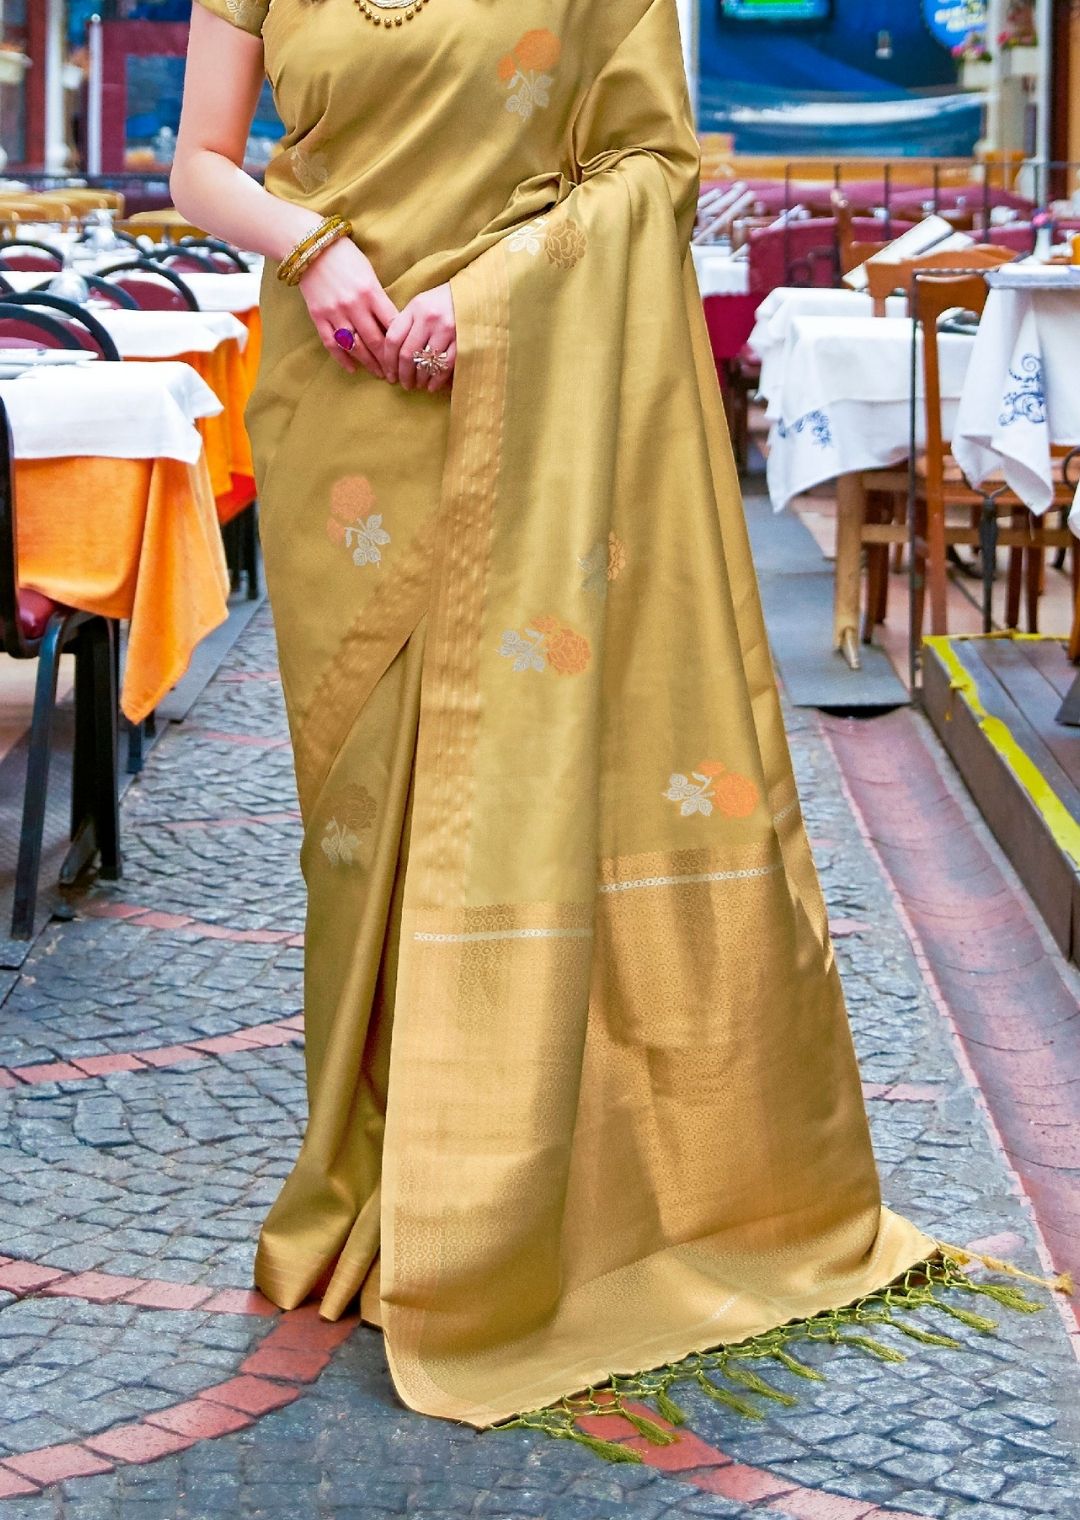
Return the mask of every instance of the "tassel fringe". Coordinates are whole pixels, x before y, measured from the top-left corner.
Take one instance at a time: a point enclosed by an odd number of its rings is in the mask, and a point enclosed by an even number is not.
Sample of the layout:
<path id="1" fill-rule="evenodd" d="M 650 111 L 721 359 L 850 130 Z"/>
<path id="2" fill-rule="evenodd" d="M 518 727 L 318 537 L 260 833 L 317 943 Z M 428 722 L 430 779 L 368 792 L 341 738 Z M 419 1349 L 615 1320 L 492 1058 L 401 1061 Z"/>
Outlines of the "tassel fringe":
<path id="1" fill-rule="evenodd" d="M 620 1418 L 651 1445 L 668 1446 L 679 1440 L 678 1433 L 649 1419 L 650 1405 L 669 1427 L 684 1425 L 687 1416 L 670 1392 L 677 1384 L 696 1386 L 711 1399 L 745 1418 L 761 1420 L 765 1413 L 748 1395 L 787 1406 L 797 1404 L 796 1397 L 773 1386 L 748 1364 L 773 1362 L 804 1380 L 825 1381 L 823 1375 L 794 1356 L 789 1348 L 803 1341 L 852 1346 L 889 1364 L 906 1360 L 904 1353 L 863 1331 L 863 1327 L 888 1327 L 922 1344 L 961 1349 L 962 1342 L 904 1318 L 911 1311 L 933 1308 L 983 1335 L 996 1330 L 997 1321 L 949 1301 L 943 1294 L 957 1292 L 986 1298 L 1018 1313 L 1039 1313 L 1045 1306 L 1027 1297 L 1016 1285 L 974 1281 L 961 1268 L 975 1259 L 993 1271 L 1065 1294 L 1074 1291 L 1068 1274 L 1045 1280 L 992 1258 L 937 1242 L 940 1254 L 911 1267 L 899 1280 L 840 1309 L 824 1311 L 802 1321 L 788 1323 L 744 1342 L 690 1355 L 681 1362 L 631 1376 L 619 1375 L 546 1408 L 522 1413 L 493 1428 L 538 1430 L 552 1437 L 574 1440 L 610 1462 L 642 1462 L 637 1446 L 603 1439 L 582 1429 L 578 1421 L 600 1417 Z"/>

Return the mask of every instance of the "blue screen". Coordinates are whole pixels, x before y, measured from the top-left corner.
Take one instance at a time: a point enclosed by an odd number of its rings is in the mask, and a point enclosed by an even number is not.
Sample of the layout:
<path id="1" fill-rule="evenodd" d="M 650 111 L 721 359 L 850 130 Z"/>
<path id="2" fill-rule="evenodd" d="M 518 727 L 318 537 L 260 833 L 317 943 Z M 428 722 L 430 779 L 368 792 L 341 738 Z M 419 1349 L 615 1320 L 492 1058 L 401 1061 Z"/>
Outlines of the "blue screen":
<path id="1" fill-rule="evenodd" d="M 816 22 L 827 21 L 831 14 L 831 0 L 721 0 L 721 13 L 723 17 L 734 20 L 782 22 Z"/>

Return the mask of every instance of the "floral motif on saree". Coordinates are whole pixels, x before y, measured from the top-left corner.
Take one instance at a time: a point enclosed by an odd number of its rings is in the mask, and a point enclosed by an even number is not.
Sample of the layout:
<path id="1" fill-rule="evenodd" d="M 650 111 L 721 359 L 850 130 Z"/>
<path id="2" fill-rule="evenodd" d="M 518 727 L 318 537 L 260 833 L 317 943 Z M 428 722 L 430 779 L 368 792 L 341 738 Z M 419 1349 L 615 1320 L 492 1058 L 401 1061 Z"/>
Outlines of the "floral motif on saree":
<path id="1" fill-rule="evenodd" d="M 370 511 L 377 499 L 370 483 L 365 477 L 345 477 L 336 482 L 331 493 L 331 514 L 327 521 L 326 530 L 331 542 L 348 550 L 355 566 L 381 565 L 382 550 L 392 539 L 383 526 L 383 514 Z"/>
<path id="2" fill-rule="evenodd" d="M 506 109 L 527 121 L 536 109 L 548 108 L 553 80 L 551 72 L 559 62 L 562 50 L 560 39 L 548 30 L 536 29 L 525 33 L 508 53 L 500 60 L 498 69 L 499 77 L 511 92 L 506 101 Z"/>

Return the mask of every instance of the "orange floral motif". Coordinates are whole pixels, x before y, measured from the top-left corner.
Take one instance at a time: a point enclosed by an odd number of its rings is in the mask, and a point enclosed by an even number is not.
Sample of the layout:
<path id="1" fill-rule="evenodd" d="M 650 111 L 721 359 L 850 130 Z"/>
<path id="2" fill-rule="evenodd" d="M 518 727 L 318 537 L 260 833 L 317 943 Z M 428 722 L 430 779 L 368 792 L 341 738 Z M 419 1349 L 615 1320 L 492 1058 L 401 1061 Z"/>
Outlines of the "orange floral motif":
<path id="1" fill-rule="evenodd" d="M 547 229 L 544 241 L 544 250 L 550 262 L 560 268 L 570 270 L 581 260 L 587 249 L 587 238 L 582 228 L 568 216 L 561 218 Z"/>
<path id="2" fill-rule="evenodd" d="M 349 476 L 338 479 L 332 488 L 330 506 L 331 514 L 325 527 L 331 543 L 351 550 L 354 565 L 381 564 L 383 546 L 390 542 L 390 535 L 384 530 L 382 514 L 371 511 L 376 501 L 375 493 L 368 478 L 360 476 Z"/>
<path id="3" fill-rule="evenodd" d="M 562 626 L 548 636 L 546 649 L 549 665 L 559 674 L 579 674 L 587 668 L 591 654 L 591 648 L 587 639 L 569 627 Z"/>
<path id="4" fill-rule="evenodd" d="M 507 110 L 528 120 L 535 109 L 547 107 L 549 103 L 549 91 L 552 80 L 550 72 L 557 64 L 561 55 L 561 41 L 551 32 L 544 29 L 536 29 L 525 33 L 509 53 L 500 59 L 498 66 L 499 79 L 512 91 L 506 102 Z"/>
<path id="5" fill-rule="evenodd" d="M 753 780 L 739 773 L 731 772 L 721 762 L 707 761 L 701 763 L 689 776 L 679 773 L 671 774 L 668 788 L 663 794 L 667 799 L 680 804 L 680 812 L 683 818 L 698 814 L 709 817 L 716 809 L 729 818 L 745 818 L 754 811 L 760 799 L 759 789 Z"/>
<path id="6" fill-rule="evenodd" d="M 532 621 L 522 629 L 511 629 L 504 632 L 500 646 L 500 655 L 513 661 L 513 669 L 518 672 L 533 670 L 540 672 L 550 669 L 559 675 L 581 674 L 588 667 L 591 657 L 591 646 L 585 637 L 549 614 Z"/>
<path id="7" fill-rule="evenodd" d="M 586 574 L 581 588 L 602 597 L 606 596 L 609 583 L 615 581 L 625 568 L 627 561 L 626 545 L 611 531 L 606 541 L 602 539 L 597 542 L 587 555 L 578 559 L 579 566 Z"/>

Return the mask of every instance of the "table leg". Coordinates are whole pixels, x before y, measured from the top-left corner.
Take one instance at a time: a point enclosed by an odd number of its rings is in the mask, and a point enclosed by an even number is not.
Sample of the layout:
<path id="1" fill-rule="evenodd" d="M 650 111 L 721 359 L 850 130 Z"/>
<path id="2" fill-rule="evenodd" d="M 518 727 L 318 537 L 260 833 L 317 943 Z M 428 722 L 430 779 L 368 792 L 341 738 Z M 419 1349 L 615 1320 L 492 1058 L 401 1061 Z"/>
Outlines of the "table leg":
<path id="1" fill-rule="evenodd" d="M 834 648 L 840 649 L 852 671 L 861 668 L 858 639 L 861 568 L 862 528 L 865 516 L 865 491 L 862 474 L 854 472 L 839 476 L 837 483 L 837 516 L 834 613 Z"/>

